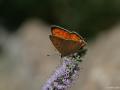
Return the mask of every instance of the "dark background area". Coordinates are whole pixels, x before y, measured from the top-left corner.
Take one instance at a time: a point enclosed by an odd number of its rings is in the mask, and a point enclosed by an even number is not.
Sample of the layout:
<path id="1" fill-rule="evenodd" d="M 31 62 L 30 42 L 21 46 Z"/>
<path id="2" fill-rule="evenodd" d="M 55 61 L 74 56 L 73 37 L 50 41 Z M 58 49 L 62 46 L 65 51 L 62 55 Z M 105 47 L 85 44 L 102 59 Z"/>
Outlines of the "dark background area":
<path id="1" fill-rule="evenodd" d="M 8 31 L 11 32 L 15 31 L 18 29 L 22 22 L 24 22 L 26 19 L 35 17 L 36 18 L 40 18 L 38 19 L 42 20 L 50 25 L 53 24 L 61 26 L 67 29 L 73 30 L 78 32 L 82 34 L 81 35 L 85 36 L 87 39 L 92 38 L 98 34 L 96 33 L 102 32 L 100 31 L 106 30 L 112 26 L 119 21 L 120 17 L 120 1 L 118 0 L 0 0 L 0 24 L 8 28 Z"/>

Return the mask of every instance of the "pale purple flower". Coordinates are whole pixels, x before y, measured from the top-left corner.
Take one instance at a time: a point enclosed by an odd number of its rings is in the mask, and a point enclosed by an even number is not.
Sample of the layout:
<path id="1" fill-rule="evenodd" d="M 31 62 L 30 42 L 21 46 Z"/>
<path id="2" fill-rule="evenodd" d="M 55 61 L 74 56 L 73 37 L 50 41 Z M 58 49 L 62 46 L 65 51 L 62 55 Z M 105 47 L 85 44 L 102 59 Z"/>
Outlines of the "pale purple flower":
<path id="1" fill-rule="evenodd" d="M 86 50 L 87 49 L 81 49 L 80 51 L 71 55 L 63 57 L 62 60 L 63 58 L 63 62 L 61 66 L 57 69 L 56 70 L 54 73 L 45 84 L 42 89 L 43 90 L 65 90 L 69 88 L 74 81 L 75 81 L 79 74 L 79 70 L 80 70 L 79 64 L 81 61 L 81 57 L 85 54 Z"/>

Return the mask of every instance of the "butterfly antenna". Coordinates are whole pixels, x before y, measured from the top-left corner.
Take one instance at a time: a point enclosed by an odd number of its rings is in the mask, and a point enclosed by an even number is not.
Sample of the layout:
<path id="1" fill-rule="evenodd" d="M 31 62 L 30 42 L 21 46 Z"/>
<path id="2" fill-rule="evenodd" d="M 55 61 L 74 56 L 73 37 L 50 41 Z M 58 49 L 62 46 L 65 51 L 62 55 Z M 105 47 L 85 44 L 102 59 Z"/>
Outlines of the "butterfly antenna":
<path id="1" fill-rule="evenodd" d="M 58 53 L 53 53 L 55 54 L 48 54 L 45 56 L 49 56 L 60 55 Z"/>

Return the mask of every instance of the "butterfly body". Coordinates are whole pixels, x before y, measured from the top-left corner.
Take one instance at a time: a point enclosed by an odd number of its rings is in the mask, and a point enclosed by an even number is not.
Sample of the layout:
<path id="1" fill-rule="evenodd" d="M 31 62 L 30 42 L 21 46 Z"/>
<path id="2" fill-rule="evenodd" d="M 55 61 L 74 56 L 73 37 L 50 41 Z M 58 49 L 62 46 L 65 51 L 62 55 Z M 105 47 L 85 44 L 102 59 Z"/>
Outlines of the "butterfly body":
<path id="1" fill-rule="evenodd" d="M 50 35 L 50 39 L 55 47 L 61 54 L 61 56 L 66 56 L 73 53 L 77 52 L 80 48 L 84 47 L 86 43 L 85 42 L 82 37 L 78 35 L 78 34 L 74 32 L 70 32 L 62 28 L 57 26 L 55 26 L 51 27 L 51 29 L 52 35 Z"/>

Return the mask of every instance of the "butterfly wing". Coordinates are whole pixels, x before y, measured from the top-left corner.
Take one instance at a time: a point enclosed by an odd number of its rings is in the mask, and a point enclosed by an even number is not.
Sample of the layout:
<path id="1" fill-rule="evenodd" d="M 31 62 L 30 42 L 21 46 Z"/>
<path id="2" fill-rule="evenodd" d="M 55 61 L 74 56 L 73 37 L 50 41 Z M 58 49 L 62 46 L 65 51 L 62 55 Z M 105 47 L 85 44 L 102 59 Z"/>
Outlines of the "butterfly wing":
<path id="1" fill-rule="evenodd" d="M 87 44 L 86 43 L 82 36 L 81 36 L 78 34 L 74 32 L 75 33 L 71 33 L 71 40 L 80 42 L 81 45 L 79 46 L 83 47 Z"/>
<path id="2" fill-rule="evenodd" d="M 86 45 L 86 43 L 82 37 L 78 34 L 74 32 L 72 32 L 72 33 L 63 28 L 57 26 L 53 26 L 52 25 L 51 30 L 52 35 L 50 35 L 50 38 L 52 42 L 56 49 L 60 52 L 62 56 L 65 56 L 75 52 Z"/>
<path id="3" fill-rule="evenodd" d="M 53 36 L 62 37 L 60 38 L 69 39 L 70 38 L 70 34 L 69 31 L 66 30 L 66 29 L 56 26 L 52 26 L 51 28 L 51 32 Z"/>
<path id="4" fill-rule="evenodd" d="M 70 39 L 76 41 L 83 40 L 82 36 L 81 36 L 75 32 L 73 32 L 72 34 L 71 32 Z"/>
<path id="5" fill-rule="evenodd" d="M 56 36 L 50 35 L 50 39 L 55 47 L 61 54 L 63 56 L 65 56 L 75 52 L 81 48 L 81 47 L 80 44 L 81 46 L 80 42 L 78 42 L 71 40 L 67 40 Z"/>
<path id="6" fill-rule="evenodd" d="M 55 36 L 59 37 L 70 40 L 78 41 L 82 39 L 83 41 L 83 38 L 78 34 L 74 32 L 72 32 L 72 33 L 65 29 L 57 26 L 52 26 L 51 29 L 52 35 Z"/>

